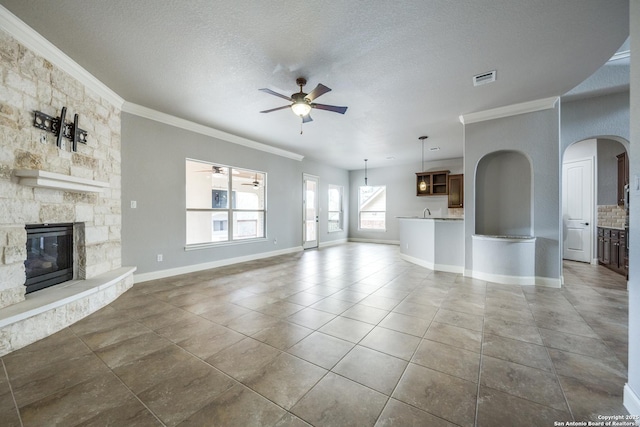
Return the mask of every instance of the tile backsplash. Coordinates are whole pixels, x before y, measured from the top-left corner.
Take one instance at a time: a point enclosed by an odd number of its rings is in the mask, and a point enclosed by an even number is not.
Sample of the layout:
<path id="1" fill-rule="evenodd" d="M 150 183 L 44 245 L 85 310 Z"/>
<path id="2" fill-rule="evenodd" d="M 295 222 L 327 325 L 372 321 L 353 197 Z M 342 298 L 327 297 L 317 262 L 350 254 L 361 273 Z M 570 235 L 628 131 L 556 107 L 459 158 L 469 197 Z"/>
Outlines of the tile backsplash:
<path id="1" fill-rule="evenodd" d="M 598 205 L 597 218 L 597 226 L 600 227 L 616 228 L 623 229 L 625 225 L 626 217 L 626 212 L 623 207 L 616 205 Z"/>

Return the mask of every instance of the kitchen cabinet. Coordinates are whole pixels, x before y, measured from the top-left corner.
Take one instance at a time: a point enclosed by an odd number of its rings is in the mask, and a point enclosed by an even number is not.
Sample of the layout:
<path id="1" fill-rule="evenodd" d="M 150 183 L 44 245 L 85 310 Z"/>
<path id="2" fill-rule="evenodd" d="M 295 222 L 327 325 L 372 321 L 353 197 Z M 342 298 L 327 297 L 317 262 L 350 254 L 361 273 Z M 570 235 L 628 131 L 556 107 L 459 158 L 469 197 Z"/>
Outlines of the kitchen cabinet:
<path id="1" fill-rule="evenodd" d="M 416 196 L 438 196 L 442 195 L 444 196 L 448 195 L 448 181 L 449 171 L 434 171 L 430 172 L 422 172 L 416 173 Z"/>
<path id="2" fill-rule="evenodd" d="M 462 208 L 464 199 L 463 185 L 464 179 L 463 181 L 464 175 L 462 174 L 453 174 L 448 176 L 448 208 Z"/>
<path id="3" fill-rule="evenodd" d="M 625 195 L 624 191 L 626 186 L 629 182 L 629 170 L 628 157 L 625 151 L 617 156 L 617 204 L 620 206 L 624 206 Z"/>
<path id="4" fill-rule="evenodd" d="M 626 276 L 628 269 L 628 257 L 626 251 L 626 240 L 627 238 L 625 230 L 614 229 L 602 227 L 598 227 L 598 243 L 597 247 L 599 264 Z"/>

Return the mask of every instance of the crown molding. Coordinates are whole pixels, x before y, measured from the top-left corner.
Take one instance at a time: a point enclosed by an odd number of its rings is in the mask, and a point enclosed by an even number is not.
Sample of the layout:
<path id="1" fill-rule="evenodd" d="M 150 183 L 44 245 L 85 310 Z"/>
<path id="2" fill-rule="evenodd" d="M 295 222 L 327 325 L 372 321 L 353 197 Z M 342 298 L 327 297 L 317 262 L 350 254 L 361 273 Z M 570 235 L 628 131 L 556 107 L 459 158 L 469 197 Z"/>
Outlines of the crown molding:
<path id="1" fill-rule="evenodd" d="M 146 107 L 126 101 L 122 107 L 122 111 L 128 113 L 179 128 L 215 138 L 228 142 L 295 160 L 302 161 L 304 156 L 296 153 L 281 149 L 262 143 L 232 134 L 203 125 L 184 119 L 180 118 Z"/>
<path id="2" fill-rule="evenodd" d="M 112 90 L 46 39 L 9 11 L 4 6 L 0 5 L 0 29 L 10 35 L 27 48 L 46 59 L 48 61 L 77 80 L 116 107 L 120 109 L 125 100 Z"/>
<path id="3" fill-rule="evenodd" d="M 506 106 L 459 116 L 459 120 L 463 125 L 506 117 L 554 108 L 560 97 L 551 97 L 542 99 Z"/>
<path id="4" fill-rule="evenodd" d="M 627 51 L 623 51 L 615 53 L 607 62 L 610 62 L 622 59 L 625 59 L 630 57 L 630 50 L 625 50 Z"/>

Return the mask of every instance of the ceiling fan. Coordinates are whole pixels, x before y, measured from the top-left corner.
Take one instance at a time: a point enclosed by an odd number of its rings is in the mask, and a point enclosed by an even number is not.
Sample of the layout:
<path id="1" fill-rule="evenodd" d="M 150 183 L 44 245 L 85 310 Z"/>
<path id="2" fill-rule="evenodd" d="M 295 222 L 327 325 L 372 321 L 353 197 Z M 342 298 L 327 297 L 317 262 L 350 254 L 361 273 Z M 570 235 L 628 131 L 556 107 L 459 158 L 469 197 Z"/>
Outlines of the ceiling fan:
<path id="1" fill-rule="evenodd" d="M 211 169 L 207 169 L 196 171 L 197 172 L 201 172 L 217 174 L 226 174 L 226 170 L 222 167 L 213 165 L 212 164 Z"/>
<path id="2" fill-rule="evenodd" d="M 274 95 L 292 102 L 292 104 L 267 110 L 261 111 L 261 113 L 267 113 L 283 109 L 290 108 L 298 116 L 302 118 L 302 123 L 306 123 L 313 120 L 310 115 L 311 109 L 316 109 L 330 111 L 344 114 L 348 107 L 337 106 L 315 103 L 311 101 L 332 90 L 331 89 L 319 83 L 310 93 L 304 93 L 302 88 L 307 83 L 305 78 L 297 78 L 296 83 L 300 88 L 300 92 L 288 96 L 280 94 L 266 87 L 258 90 Z"/>
<path id="3" fill-rule="evenodd" d="M 255 187 L 253 188 L 258 188 L 260 185 L 260 181 L 259 183 L 257 173 L 256 175 L 253 182 L 249 183 L 242 183 L 242 185 L 249 185 Z"/>

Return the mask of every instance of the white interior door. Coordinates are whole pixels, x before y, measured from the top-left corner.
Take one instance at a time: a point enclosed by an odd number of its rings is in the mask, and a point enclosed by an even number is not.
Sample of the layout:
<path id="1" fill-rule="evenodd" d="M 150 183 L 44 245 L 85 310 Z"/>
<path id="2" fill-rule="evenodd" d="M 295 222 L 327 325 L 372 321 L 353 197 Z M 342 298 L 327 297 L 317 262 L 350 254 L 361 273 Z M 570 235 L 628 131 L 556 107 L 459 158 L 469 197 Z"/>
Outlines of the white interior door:
<path id="1" fill-rule="evenodd" d="M 593 188 L 593 160 L 589 158 L 580 160 L 563 163 L 563 204 L 564 237 L 563 254 L 564 259 L 591 263 L 593 246 L 593 213 L 594 209 L 593 202 L 594 193 Z"/>
<path id="2" fill-rule="evenodd" d="M 318 177 L 306 174 L 303 174 L 303 248 L 305 249 L 318 247 Z"/>

